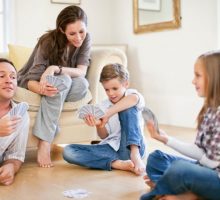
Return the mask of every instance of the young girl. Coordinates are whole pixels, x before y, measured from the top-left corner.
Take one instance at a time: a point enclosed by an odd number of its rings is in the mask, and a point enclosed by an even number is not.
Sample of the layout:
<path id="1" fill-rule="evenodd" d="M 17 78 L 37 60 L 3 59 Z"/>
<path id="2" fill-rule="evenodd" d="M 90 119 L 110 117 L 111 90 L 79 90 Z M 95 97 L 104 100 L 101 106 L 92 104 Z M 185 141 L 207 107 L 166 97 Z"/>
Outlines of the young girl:
<path id="1" fill-rule="evenodd" d="M 80 7 L 74 6 L 68 6 L 61 11 L 58 16 L 56 22 L 56 29 L 49 31 L 40 38 L 33 52 L 28 61 L 18 74 L 18 85 L 38 94 L 42 95 L 41 103 L 33 129 L 33 134 L 39 139 L 37 160 L 41 167 L 49 167 L 53 166 L 50 156 L 50 146 L 55 136 L 59 131 L 58 122 L 62 109 L 64 101 L 77 101 L 81 99 L 86 95 L 88 88 L 88 82 L 85 78 L 90 61 L 90 51 L 91 45 L 90 36 L 87 32 L 87 17 L 84 11 Z M 48 75 L 55 75 L 62 79 L 67 89 L 60 91 L 48 83 L 46 77 Z"/>
<path id="2" fill-rule="evenodd" d="M 152 191 L 142 196 L 140 200 L 149 200 L 155 198 L 161 200 L 188 200 L 203 199 L 216 200 L 220 199 L 220 116 L 220 53 L 219 51 L 202 54 L 197 60 L 194 67 L 194 76 L 193 83 L 197 92 L 199 97 L 204 97 L 204 104 L 198 116 L 198 131 L 195 143 L 189 144 L 181 142 L 162 133 L 157 132 L 152 121 L 146 124 L 152 138 L 162 142 L 181 153 L 195 160 L 195 161 L 184 159 L 180 157 L 169 155 L 157 150 L 149 155 L 146 171 L 148 175 L 145 179 L 147 184 L 152 187 Z"/>
<path id="3" fill-rule="evenodd" d="M 145 152 L 145 144 L 143 136 L 143 123 L 141 112 L 145 104 L 143 96 L 140 93 L 133 89 L 128 89 L 128 73 L 122 65 L 118 64 L 109 64 L 104 67 L 101 73 L 100 81 L 105 89 L 108 99 L 104 100 L 100 105 L 106 113 L 103 119 L 97 119 L 92 115 L 87 115 L 84 120 L 88 126 L 96 126 L 97 133 L 102 140 L 98 145 L 92 145 L 72 144 L 65 147 L 63 155 L 65 160 L 70 163 L 80 165 L 86 167 L 106 170 L 117 169 L 134 172 L 135 174 L 140 175 L 145 171 L 145 166 L 141 158 Z"/>

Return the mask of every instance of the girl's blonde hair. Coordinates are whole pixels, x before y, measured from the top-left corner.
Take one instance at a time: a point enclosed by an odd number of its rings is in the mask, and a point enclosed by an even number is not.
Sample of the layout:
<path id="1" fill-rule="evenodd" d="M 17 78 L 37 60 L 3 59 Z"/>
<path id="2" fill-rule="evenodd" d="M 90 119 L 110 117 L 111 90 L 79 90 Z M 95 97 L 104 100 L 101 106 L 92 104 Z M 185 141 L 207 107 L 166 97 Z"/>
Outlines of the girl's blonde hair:
<path id="1" fill-rule="evenodd" d="M 114 64 L 109 64 L 103 67 L 100 77 L 100 81 L 101 83 L 105 81 L 112 80 L 110 79 L 119 78 L 117 79 L 121 82 L 128 81 L 129 77 L 129 73 L 128 72 L 123 65 L 116 63 L 112 63 Z"/>
<path id="2" fill-rule="evenodd" d="M 220 51 L 212 51 L 208 52 L 199 56 L 198 59 L 201 62 L 205 72 L 205 101 L 203 106 L 197 118 L 198 122 L 198 126 L 196 127 L 199 127 L 203 120 L 204 113 L 206 112 L 207 108 L 212 107 L 210 108 L 216 109 L 220 104 Z"/>

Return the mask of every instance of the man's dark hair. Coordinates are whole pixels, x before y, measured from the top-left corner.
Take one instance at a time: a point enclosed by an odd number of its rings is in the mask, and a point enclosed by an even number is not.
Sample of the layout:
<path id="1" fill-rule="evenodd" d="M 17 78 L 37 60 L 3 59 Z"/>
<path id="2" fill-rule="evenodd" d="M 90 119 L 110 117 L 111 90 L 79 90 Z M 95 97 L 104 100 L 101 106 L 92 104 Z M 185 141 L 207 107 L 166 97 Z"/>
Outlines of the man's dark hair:
<path id="1" fill-rule="evenodd" d="M 12 62 L 5 58 L 0 58 L 0 63 L 4 63 L 2 62 L 8 63 L 14 67 L 17 73 L 17 70 L 13 63 L 14 62 Z"/>

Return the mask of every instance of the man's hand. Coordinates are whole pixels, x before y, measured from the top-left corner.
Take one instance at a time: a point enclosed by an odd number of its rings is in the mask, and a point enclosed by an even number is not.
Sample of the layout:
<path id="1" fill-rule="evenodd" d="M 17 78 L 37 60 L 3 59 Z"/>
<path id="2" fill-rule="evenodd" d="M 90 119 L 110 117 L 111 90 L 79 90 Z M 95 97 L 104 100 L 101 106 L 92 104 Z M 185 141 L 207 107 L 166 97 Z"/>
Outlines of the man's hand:
<path id="1" fill-rule="evenodd" d="M 8 136 L 9 135 L 16 131 L 16 128 L 17 126 L 21 121 L 22 120 L 20 116 L 15 116 L 11 117 L 7 116 L 8 117 L 4 117 L 0 119 L 0 137 Z"/>

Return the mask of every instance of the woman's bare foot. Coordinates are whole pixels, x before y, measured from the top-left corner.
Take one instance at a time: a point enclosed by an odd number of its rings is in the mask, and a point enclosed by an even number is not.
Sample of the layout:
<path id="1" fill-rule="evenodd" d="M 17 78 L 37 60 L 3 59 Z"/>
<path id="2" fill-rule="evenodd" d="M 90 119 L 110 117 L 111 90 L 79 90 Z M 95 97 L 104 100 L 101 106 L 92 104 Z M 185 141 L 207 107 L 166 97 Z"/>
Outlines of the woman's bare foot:
<path id="1" fill-rule="evenodd" d="M 53 167 L 54 166 L 51 161 L 50 152 L 51 144 L 46 141 L 40 140 L 38 146 L 37 161 L 40 167 L 47 168 Z"/>
<path id="2" fill-rule="evenodd" d="M 130 146 L 131 150 L 131 160 L 134 164 L 134 170 L 135 174 L 140 175 L 141 175 L 145 174 L 145 167 L 146 167 L 141 158 L 139 151 L 139 147 L 136 146 L 136 145 L 132 145 Z"/>
<path id="3" fill-rule="evenodd" d="M 159 197 L 155 199 L 162 200 L 187 200 L 185 199 L 190 200 L 199 200 L 200 198 L 194 194 L 190 192 L 187 192 L 187 193 L 176 195 L 164 195 L 160 197 Z"/>
<path id="4" fill-rule="evenodd" d="M 143 178 L 145 182 L 151 189 L 151 190 L 155 188 L 155 183 L 147 176 L 149 175 L 145 175 Z"/>
<path id="5" fill-rule="evenodd" d="M 114 162 L 113 160 L 111 167 L 112 165 L 112 168 L 121 170 L 134 172 L 134 163 L 130 160 L 115 160 Z"/>

